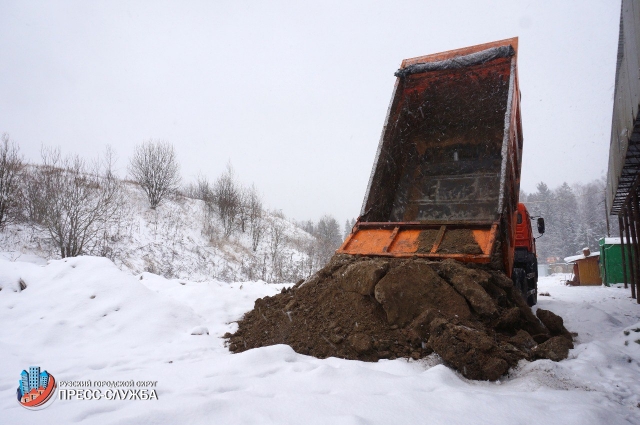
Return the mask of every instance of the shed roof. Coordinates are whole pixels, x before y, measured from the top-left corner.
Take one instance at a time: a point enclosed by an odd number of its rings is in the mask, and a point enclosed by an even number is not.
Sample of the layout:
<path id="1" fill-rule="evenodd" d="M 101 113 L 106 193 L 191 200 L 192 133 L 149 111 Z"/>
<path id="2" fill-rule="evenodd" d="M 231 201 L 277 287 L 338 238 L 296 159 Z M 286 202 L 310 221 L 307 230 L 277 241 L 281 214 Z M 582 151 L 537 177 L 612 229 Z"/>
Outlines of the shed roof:
<path id="1" fill-rule="evenodd" d="M 580 255 L 565 257 L 564 260 L 567 263 L 573 263 L 580 260 L 593 257 L 599 256 L 600 254 L 599 252 L 596 252 L 592 253 L 587 257 L 581 254 Z"/>
<path id="2" fill-rule="evenodd" d="M 609 244 L 614 245 L 621 244 L 621 238 L 619 237 L 607 237 L 602 239 L 604 239 L 604 244 Z M 625 244 L 629 243 L 628 239 L 626 237 L 625 240 Z"/>

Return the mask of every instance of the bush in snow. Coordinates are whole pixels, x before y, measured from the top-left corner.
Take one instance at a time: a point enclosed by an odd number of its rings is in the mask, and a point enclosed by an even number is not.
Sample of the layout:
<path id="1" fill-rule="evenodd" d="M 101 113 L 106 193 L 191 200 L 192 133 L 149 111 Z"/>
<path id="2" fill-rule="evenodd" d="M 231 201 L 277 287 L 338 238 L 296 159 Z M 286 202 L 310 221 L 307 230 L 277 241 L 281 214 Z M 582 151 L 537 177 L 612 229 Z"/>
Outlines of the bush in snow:
<path id="1" fill-rule="evenodd" d="M 219 217 L 222 223 L 224 236 L 229 237 L 235 229 L 242 209 L 242 190 L 240 186 L 236 181 L 233 169 L 229 163 L 227 169 L 215 182 L 213 188 L 213 198 L 217 206 Z"/>
<path id="2" fill-rule="evenodd" d="M 42 166 L 32 168 L 28 177 L 27 204 L 36 206 L 38 224 L 46 229 L 62 258 L 76 256 L 83 254 L 103 254 L 101 251 L 103 239 L 108 238 L 108 228 L 117 217 L 123 202 L 120 181 L 112 172 L 112 153 L 108 150 L 104 161 L 98 161 L 90 167 L 79 156 L 70 156 L 63 158 L 59 150 L 44 148 L 42 152 Z"/>
<path id="3" fill-rule="evenodd" d="M 133 179 L 144 191 L 148 198 L 151 209 L 155 209 L 166 196 L 175 192 L 178 188 L 180 181 L 179 166 L 173 146 L 167 142 L 150 140 L 137 146 L 131 159 L 129 165 L 129 172 Z"/>

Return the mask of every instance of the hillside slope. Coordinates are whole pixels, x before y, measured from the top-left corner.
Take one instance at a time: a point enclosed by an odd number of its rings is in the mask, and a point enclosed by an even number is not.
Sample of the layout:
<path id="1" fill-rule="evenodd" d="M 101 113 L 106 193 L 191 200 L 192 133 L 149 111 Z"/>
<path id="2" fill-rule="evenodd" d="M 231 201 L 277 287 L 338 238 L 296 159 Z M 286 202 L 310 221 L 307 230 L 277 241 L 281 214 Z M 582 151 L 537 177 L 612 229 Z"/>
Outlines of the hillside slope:
<path id="1" fill-rule="evenodd" d="M 178 195 L 166 200 L 155 210 L 150 209 L 144 194 L 138 187 L 130 183 L 124 183 L 126 202 L 118 220 L 111 226 L 102 246 L 100 254 L 109 258 L 122 269 L 136 274 L 146 271 L 169 277 L 185 278 L 195 281 L 214 279 L 223 281 L 262 280 L 269 282 L 296 281 L 310 275 L 316 267 L 311 246 L 314 240 L 312 236 L 281 216 L 266 211 L 264 218 L 264 235 L 256 250 L 252 251 L 250 235 L 238 229 L 231 237 L 224 238 L 220 230 L 222 226 L 218 217 L 206 214 L 203 201 Z M 37 227 L 21 224 L 13 224 L 0 233 L 0 249 L 6 259 L 14 259 L 22 255 L 34 255 L 47 259 L 59 259 L 60 255 L 46 231 Z"/>

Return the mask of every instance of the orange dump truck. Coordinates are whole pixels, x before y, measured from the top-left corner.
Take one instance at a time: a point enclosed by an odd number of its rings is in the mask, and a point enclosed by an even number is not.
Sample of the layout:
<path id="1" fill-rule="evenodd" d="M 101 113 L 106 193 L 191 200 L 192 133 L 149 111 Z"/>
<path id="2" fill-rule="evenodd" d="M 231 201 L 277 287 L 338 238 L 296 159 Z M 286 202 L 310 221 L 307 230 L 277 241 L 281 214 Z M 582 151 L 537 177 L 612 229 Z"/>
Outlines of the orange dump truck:
<path id="1" fill-rule="evenodd" d="M 397 79 L 360 216 L 352 231 L 337 252 L 355 255 L 439 259 L 452 258 L 463 262 L 491 264 L 511 277 L 531 306 L 536 301 L 537 283 L 537 268 L 521 262 L 535 259 L 535 249 L 530 220 L 522 217 L 518 223 L 518 204 L 522 151 L 522 135 L 520 111 L 520 95 L 517 73 L 517 37 L 462 49 L 404 60 L 396 75 Z M 524 227 L 519 233 L 519 243 L 516 244 L 516 229 Z M 523 246 L 527 249 L 526 255 L 522 255 Z"/>

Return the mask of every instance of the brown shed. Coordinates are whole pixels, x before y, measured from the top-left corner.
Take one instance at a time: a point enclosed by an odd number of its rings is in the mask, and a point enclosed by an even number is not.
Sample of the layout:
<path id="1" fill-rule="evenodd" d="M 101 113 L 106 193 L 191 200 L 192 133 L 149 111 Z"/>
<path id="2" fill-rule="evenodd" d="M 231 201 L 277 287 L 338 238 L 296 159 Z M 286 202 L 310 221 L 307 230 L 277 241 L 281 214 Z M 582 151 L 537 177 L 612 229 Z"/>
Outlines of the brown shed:
<path id="1" fill-rule="evenodd" d="M 585 248 L 582 255 L 573 256 L 563 259 L 569 264 L 573 264 L 573 272 L 574 276 L 572 280 L 568 281 L 570 285 L 578 286 L 595 285 L 602 285 L 602 280 L 599 265 L 599 252 L 591 253 L 589 249 Z"/>

